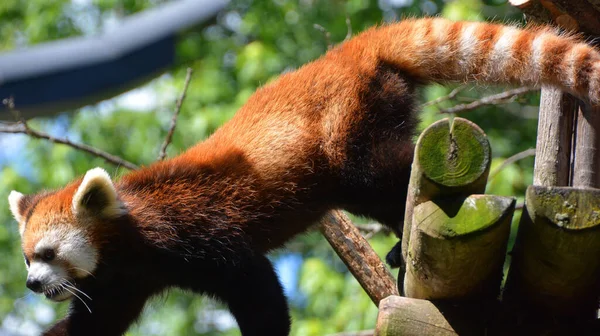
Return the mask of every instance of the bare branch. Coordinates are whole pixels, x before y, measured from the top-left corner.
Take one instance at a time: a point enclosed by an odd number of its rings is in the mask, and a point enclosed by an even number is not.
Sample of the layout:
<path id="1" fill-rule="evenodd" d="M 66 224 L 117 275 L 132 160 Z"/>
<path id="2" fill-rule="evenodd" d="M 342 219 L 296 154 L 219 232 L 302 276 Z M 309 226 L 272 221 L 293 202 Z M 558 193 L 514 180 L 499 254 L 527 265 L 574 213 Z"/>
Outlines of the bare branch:
<path id="1" fill-rule="evenodd" d="M 457 96 L 456 95 L 466 89 L 467 88 L 466 84 L 458 87 L 451 91 L 448 95 L 440 97 L 422 104 L 421 109 L 428 106 L 432 105 L 436 105 L 442 102 L 453 99 Z"/>
<path id="2" fill-rule="evenodd" d="M 80 144 L 72 142 L 66 138 L 57 138 L 43 132 L 35 130 L 29 127 L 28 123 L 21 116 L 20 112 L 16 109 L 13 97 L 2 99 L 2 102 L 14 116 L 17 121 L 18 122 L 6 124 L 7 123 L 0 124 L 0 133 L 25 134 L 33 138 L 44 139 L 54 143 L 66 145 L 76 149 L 96 156 L 102 158 L 107 162 L 133 170 L 138 168 L 136 165 L 119 157 L 95 148 L 84 144 Z"/>
<path id="3" fill-rule="evenodd" d="M 25 134 L 31 137 L 39 139 L 44 139 L 54 143 L 66 145 L 76 149 L 101 158 L 108 162 L 118 166 L 122 166 L 132 170 L 139 169 L 136 165 L 119 157 L 87 145 L 72 142 L 66 138 L 57 138 L 43 132 L 34 130 L 24 121 L 20 121 L 15 123 L 0 125 L 0 133 Z"/>
<path id="4" fill-rule="evenodd" d="M 357 225 L 357 227 L 362 234 L 365 239 L 369 239 L 375 235 L 379 233 L 383 233 L 387 235 L 391 234 L 391 230 L 387 227 L 381 224 L 377 223 L 367 223 L 369 224 L 365 224 Z"/>
<path id="5" fill-rule="evenodd" d="M 328 31 L 322 26 L 318 24 L 314 24 L 313 27 L 318 30 L 322 32 L 325 38 L 327 45 L 328 49 L 331 49 L 333 46 L 333 44 L 331 40 L 331 35 L 329 31 Z"/>
<path id="6" fill-rule="evenodd" d="M 535 156 L 535 148 L 531 148 L 524 151 L 518 153 L 508 158 L 499 166 L 492 172 L 490 174 L 488 180 L 489 181 L 491 180 L 506 167 L 511 164 L 528 157 Z"/>
<path id="7" fill-rule="evenodd" d="M 193 68 L 187 68 L 187 72 L 183 89 L 181 93 L 176 102 L 176 105 L 169 130 L 161 147 L 157 161 L 165 160 L 164 159 L 166 156 L 166 151 L 169 144 L 171 143 L 175 128 L 176 128 L 177 119 L 181 109 L 184 99 L 185 99 L 193 71 Z"/>
<path id="8" fill-rule="evenodd" d="M 320 230 L 332 247 L 348 268 L 375 304 L 378 305 L 381 300 L 390 295 L 398 295 L 398 291 L 395 280 L 389 271 L 367 241 L 361 236 L 357 228 L 345 214 L 338 210 L 328 212 L 320 221 Z"/>
<path id="9" fill-rule="evenodd" d="M 21 115 L 19 111 L 15 108 L 14 98 L 12 96 L 8 98 L 4 98 L 1 103 L 6 106 L 11 114 L 12 114 L 16 121 L 20 121 L 23 122 L 24 120 Z"/>
<path id="10" fill-rule="evenodd" d="M 375 330 L 364 330 L 362 331 L 355 331 L 345 332 L 327 335 L 330 336 L 371 336 L 375 335 Z"/>
<path id="11" fill-rule="evenodd" d="M 351 20 L 349 16 L 347 14 L 345 20 L 347 28 L 347 34 L 344 40 L 345 41 L 350 40 L 348 39 L 352 38 L 352 31 Z"/>
<path id="12" fill-rule="evenodd" d="M 538 90 L 538 88 L 530 87 L 522 87 L 510 90 L 499 93 L 481 98 L 470 103 L 456 105 L 452 107 L 440 110 L 439 113 L 445 114 L 454 113 L 459 113 L 469 111 L 483 106 L 507 103 L 514 101 L 520 95 Z"/>

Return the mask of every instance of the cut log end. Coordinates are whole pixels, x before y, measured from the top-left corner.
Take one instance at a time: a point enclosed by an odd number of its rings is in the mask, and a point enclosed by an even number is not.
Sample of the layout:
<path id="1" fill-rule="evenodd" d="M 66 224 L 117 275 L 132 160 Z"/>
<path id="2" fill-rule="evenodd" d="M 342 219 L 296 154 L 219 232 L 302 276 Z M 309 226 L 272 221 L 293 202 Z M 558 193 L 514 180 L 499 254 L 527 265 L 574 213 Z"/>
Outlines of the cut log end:
<path id="1" fill-rule="evenodd" d="M 395 296 L 391 296 L 381 301 L 379 307 L 379 311 L 375 333 L 376 336 L 394 336 L 398 335 L 411 336 L 431 335 L 432 336 L 454 336 L 458 335 L 447 321 L 439 310 L 429 301 Z"/>
<path id="2" fill-rule="evenodd" d="M 443 187 L 458 187 L 470 184 L 488 173 L 490 161 L 490 147 L 484 132 L 477 126 L 464 118 L 455 118 L 451 133 L 448 119 L 441 120 L 433 124 L 424 131 L 417 143 L 417 155 L 416 159 L 423 175 L 433 182 Z"/>

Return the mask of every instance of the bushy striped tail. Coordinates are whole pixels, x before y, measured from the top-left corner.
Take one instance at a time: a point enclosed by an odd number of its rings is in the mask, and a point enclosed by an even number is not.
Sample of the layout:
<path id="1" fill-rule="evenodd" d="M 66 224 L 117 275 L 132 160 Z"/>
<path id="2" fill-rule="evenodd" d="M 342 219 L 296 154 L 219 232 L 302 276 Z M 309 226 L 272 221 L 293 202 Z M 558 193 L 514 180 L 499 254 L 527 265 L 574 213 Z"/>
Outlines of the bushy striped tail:
<path id="1" fill-rule="evenodd" d="M 600 53 L 592 47 L 572 36 L 561 36 L 555 30 L 545 27 L 522 29 L 496 24 L 473 22 L 455 22 L 440 18 L 428 18 L 424 19 L 410 19 L 394 24 L 368 30 L 355 40 L 365 47 L 374 49 L 379 59 L 396 67 L 419 80 L 440 82 L 453 81 L 531 85 L 552 85 L 595 103 L 600 103 Z"/>

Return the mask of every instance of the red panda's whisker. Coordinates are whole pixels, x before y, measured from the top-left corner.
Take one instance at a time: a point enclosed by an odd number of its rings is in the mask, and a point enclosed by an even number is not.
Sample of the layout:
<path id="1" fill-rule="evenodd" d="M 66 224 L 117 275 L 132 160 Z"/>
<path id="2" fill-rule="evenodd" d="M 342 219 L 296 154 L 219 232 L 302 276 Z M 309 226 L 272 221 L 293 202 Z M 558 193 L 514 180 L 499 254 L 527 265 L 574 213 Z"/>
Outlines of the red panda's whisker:
<path id="1" fill-rule="evenodd" d="M 76 293 L 72 291 L 67 287 L 66 287 L 64 283 L 61 283 L 60 286 L 63 289 L 67 291 L 73 295 L 81 301 L 85 306 L 90 313 L 91 314 L 92 312 L 90 308 L 84 300 Z"/>
<path id="2" fill-rule="evenodd" d="M 68 280 L 66 278 L 65 281 L 64 280 L 63 285 L 80 293 L 87 298 L 92 301 L 92 298 L 87 294 L 81 290 L 79 289 Z"/>

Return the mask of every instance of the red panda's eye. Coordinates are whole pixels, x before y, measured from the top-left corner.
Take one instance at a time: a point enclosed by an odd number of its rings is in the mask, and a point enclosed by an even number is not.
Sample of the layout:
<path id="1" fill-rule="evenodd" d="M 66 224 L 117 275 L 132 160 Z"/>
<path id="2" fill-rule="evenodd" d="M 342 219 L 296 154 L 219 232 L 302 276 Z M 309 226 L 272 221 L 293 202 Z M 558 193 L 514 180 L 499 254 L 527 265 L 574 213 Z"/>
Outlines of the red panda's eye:
<path id="1" fill-rule="evenodd" d="M 41 253 L 41 257 L 43 261 L 47 262 L 52 261 L 55 257 L 55 253 L 53 249 L 46 249 Z"/>
<path id="2" fill-rule="evenodd" d="M 23 254 L 25 262 L 28 267 L 30 266 L 30 262 L 26 255 L 25 254 L 24 252 Z"/>

